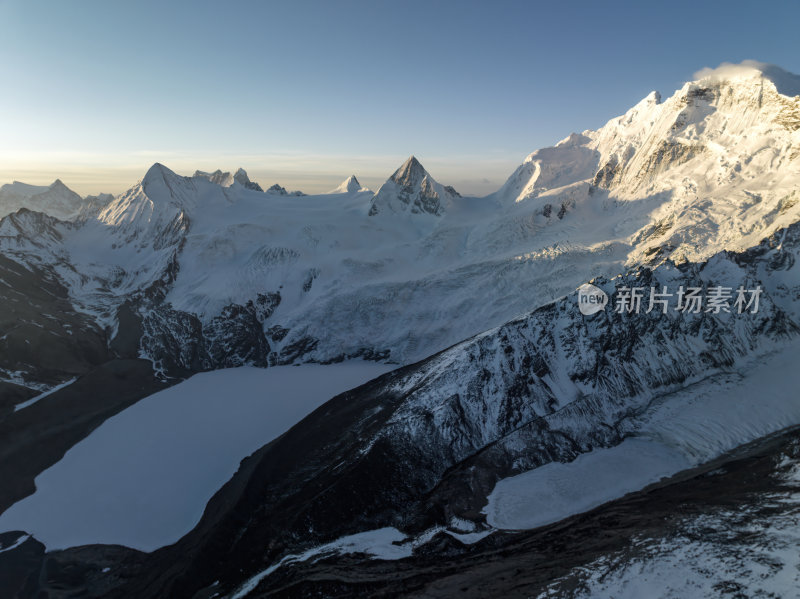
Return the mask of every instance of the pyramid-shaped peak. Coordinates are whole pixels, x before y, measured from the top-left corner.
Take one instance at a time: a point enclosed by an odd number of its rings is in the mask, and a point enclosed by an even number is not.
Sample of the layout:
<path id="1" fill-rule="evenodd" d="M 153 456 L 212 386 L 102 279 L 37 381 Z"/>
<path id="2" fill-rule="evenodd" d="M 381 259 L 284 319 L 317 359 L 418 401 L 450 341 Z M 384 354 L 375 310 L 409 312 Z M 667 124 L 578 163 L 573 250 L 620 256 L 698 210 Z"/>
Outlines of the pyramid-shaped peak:
<path id="1" fill-rule="evenodd" d="M 372 201 L 368 214 L 374 216 L 380 213 L 397 213 L 424 214 L 436 216 L 441 216 L 452 202 L 459 195 L 451 186 L 443 186 L 433 179 L 413 154 L 404 163 L 377 192 Z"/>
<path id="2" fill-rule="evenodd" d="M 143 183 L 154 180 L 161 180 L 168 176 L 177 176 L 175 173 L 161 163 L 156 162 L 148 169 L 143 179 Z"/>
<path id="3" fill-rule="evenodd" d="M 148 170 L 142 180 L 141 184 L 146 193 L 149 187 L 155 188 L 165 186 L 169 188 L 171 183 L 176 183 L 182 178 L 161 163 L 154 163 Z"/>
<path id="4" fill-rule="evenodd" d="M 419 185 L 423 178 L 429 174 L 413 154 L 411 155 L 395 173 L 391 176 L 391 180 L 401 185 L 413 187 Z"/>
<path id="5" fill-rule="evenodd" d="M 346 179 L 336 188 L 330 193 L 352 193 L 360 191 L 362 188 L 358 180 L 355 175 L 351 175 Z"/>

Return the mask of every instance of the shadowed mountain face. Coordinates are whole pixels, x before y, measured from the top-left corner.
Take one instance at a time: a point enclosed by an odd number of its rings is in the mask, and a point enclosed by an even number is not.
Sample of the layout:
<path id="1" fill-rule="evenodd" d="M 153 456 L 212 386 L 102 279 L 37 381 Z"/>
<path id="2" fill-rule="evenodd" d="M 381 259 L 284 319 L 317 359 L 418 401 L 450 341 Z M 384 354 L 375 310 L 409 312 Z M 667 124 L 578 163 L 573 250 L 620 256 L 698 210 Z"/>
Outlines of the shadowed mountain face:
<path id="1" fill-rule="evenodd" d="M 68 292 L 48 265 L 26 267 L 0 254 L 0 314 L 0 372 L 4 373 L 11 384 L 24 385 L 26 381 L 35 381 L 41 390 L 74 377 L 81 375 L 110 358 L 105 333 L 88 315 L 77 312 L 70 301 Z M 16 218 L 43 219 L 44 215 L 33 213 L 17 213 Z"/>

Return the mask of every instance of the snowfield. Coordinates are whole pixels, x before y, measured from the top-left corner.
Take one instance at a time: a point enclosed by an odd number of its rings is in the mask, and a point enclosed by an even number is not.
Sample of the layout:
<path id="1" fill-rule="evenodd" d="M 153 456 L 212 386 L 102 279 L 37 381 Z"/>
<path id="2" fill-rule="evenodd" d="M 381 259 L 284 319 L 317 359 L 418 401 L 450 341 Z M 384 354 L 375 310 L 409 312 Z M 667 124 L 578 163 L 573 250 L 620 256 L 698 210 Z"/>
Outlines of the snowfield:
<path id="1" fill-rule="evenodd" d="M 172 543 L 191 530 L 199 520 L 209 499 L 236 471 L 242 459 L 281 434 L 332 396 L 357 386 L 390 370 L 386 365 L 363 362 L 352 362 L 326 366 L 316 365 L 291 366 L 262 369 L 247 367 L 198 374 L 175 386 L 149 396 L 109 420 L 67 452 L 63 459 L 36 478 L 37 491 L 0 515 L 0 531 L 25 530 L 52 550 L 97 543 L 118 544 L 149 552 Z"/>

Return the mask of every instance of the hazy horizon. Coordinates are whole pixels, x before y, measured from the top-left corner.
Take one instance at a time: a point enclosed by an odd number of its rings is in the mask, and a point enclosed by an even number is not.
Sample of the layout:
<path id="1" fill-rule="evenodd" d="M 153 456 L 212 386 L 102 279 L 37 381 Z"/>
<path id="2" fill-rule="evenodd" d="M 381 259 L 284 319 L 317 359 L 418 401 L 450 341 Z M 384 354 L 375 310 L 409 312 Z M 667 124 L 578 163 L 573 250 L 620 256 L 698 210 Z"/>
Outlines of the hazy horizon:
<path id="1" fill-rule="evenodd" d="M 135 163 L 96 167 L 87 162 L 85 166 L 67 163 L 62 167 L 50 164 L 43 168 L 8 168 L 8 161 L 0 161 L 0 186 L 17 181 L 34 185 L 48 185 L 57 179 L 82 196 L 103 193 L 119 194 L 134 186 L 154 163 L 161 163 L 180 175 L 191 176 L 197 170 L 212 172 L 218 169 L 233 173 L 239 168 L 244 168 L 250 178 L 265 188 L 277 183 L 289 190 L 298 190 L 311 194 L 331 191 L 351 175 L 355 175 L 362 185 L 376 191 L 410 155 L 337 157 L 293 155 L 260 158 L 222 155 L 217 161 L 203 157 L 196 160 L 172 156 L 162 157 L 154 154 Z M 419 154 L 414 154 L 437 181 L 455 187 L 462 195 L 483 196 L 497 190 L 525 157 L 510 160 L 470 158 L 455 160 L 436 158 L 429 159 Z M 471 178 L 463 178 L 463 170 L 470 172 Z M 98 157 L 98 164 L 102 164 L 102 157 Z"/>

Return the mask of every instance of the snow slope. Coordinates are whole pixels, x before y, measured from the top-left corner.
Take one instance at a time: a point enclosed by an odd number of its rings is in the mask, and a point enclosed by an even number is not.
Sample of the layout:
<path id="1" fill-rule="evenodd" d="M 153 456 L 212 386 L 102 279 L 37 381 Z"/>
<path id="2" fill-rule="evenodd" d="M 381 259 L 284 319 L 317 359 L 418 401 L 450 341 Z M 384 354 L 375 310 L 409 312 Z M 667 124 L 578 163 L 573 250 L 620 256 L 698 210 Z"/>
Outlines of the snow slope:
<path id="1" fill-rule="evenodd" d="M 0 515 L 0 530 L 27 530 L 51 550 L 95 543 L 119 544 L 147 551 L 175 542 L 199 521 L 209 497 L 235 473 L 241 460 L 289 428 L 329 398 L 388 371 L 388 366 L 361 362 L 352 362 L 327 366 L 309 365 L 265 369 L 241 368 L 198 374 L 182 383 L 148 397 L 104 423 L 88 437 L 70 449 L 62 460 L 36 478 L 37 491 Z"/>

